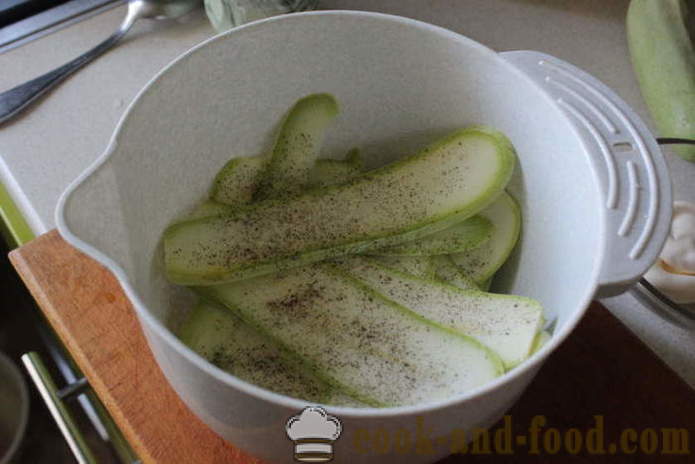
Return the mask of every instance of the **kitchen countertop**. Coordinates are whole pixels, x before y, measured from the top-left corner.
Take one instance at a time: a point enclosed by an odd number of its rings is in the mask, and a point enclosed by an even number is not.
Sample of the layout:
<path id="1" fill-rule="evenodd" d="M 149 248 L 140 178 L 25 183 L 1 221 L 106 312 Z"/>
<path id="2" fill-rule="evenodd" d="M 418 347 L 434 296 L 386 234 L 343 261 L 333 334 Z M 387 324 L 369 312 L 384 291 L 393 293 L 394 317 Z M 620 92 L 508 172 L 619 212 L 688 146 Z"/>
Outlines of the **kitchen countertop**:
<path id="1" fill-rule="evenodd" d="M 179 54 L 214 34 L 201 11 L 184 18 L 180 23 L 139 22 L 123 43 L 67 80 L 35 108 L 16 120 L 0 128 L 0 179 L 35 234 L 40 234 L 54 228 L 54 210 L 58 197 L 68 184 L 101 154 L 129 102 L 152 76 Z M 407 16 L 442 26 L 468 36 L 497 50 L 532 49 L 548 53 L 568 61 L 593 74 L 611 87 L 649 123 L 649 118 L 631 69 L 625 36 L 624 21 L 628 0 L 469 0 L 384 0 L 377 2 L 365 0 L 329 0 L 319 3 L 324 9 L 363 9 Z M 116 29 L 124 15 L 125 7 L 121 6 L 0 55 L 0 89 L 7 89 L 60 65 L 99 42 Z M 695 337 L 693 333 L 664 322 L 631 296 L 627 294 L 603 300 L 604 305 L 628 326 L 694 388 L 695 381 Z M 683 162 L 668 155 L 675 176 L 687 176 L 687 169 L 680 169 Z"/>

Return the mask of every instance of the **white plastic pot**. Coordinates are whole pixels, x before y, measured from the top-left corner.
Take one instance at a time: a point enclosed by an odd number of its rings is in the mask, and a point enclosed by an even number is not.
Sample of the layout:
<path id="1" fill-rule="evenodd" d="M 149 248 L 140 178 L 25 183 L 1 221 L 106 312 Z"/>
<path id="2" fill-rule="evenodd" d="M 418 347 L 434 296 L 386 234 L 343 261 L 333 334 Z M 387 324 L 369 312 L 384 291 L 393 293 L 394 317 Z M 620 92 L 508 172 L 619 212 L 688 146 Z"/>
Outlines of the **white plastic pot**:
<path id="1" fill-rule="evenodd" d="M 510 188 L 523 210 L 523 235 L 518 249 L 495 283 L 497 290 L 536 297 L 545 305 L 548 320 L 557 320 L 553 339 L 525 363 L 487 385 L 438 403 L 388 409 L 327 408 L 343 422 L 343 434 L 334 445 L 336 462 L 430 462 L 449 453 L 448 446 L 435 446 L 434 453 L 385 454 L 359 453 L 352 442 L 356 432 L 383 428 L 391 433 L 404 428 L 415 438 L 419 422 L 428 437 L 447 436 L 453 430 L 492 425 L 514 403 L 550 353 L 570 334 L 594 296 L 620 293 L 633 283 L 655 259 L 668 231 L 671 200 L 669 178 L 660 150 L 642 122 L 613 92 L 584 72 L 553 57 L 530 51 L 497 53 L 465 37 L 431 25 L 399 17 L 359 12 L 318 12 L 284 16 L 250 24 L 210 40 L 183 55 L 152 80 L 129 107 L 103 156 L 66 191 L 56 212 L 60 231 L 65 239 L 112 270 L 133 303 L 155 357 L 171 385 L 198 416 L 224 438 L 268 462 L 292 462 L 293 445 L 285 435 L 285 422 L 307 405 L 301 401 L 275 394 L 244 382 L 212 366 L 186 347 L 172 333 L 189 303 L 185 292 L 168 284 L 161 271 L 160 235 L 169 222 L 205 197 L 214 174 L 232 156 L 255 155 L 268 148 L 278 119 L 297 98 L 313 92 L 331 92 L 341 101 L 342 113 L 326 142 L 325 154 L 342 155 L 349 147 L 360 146 L 371 167 L 412 152 L 441 134 L 472 124 L 489 124 L 507 133 L 518 151 L 519 165 Z"/>

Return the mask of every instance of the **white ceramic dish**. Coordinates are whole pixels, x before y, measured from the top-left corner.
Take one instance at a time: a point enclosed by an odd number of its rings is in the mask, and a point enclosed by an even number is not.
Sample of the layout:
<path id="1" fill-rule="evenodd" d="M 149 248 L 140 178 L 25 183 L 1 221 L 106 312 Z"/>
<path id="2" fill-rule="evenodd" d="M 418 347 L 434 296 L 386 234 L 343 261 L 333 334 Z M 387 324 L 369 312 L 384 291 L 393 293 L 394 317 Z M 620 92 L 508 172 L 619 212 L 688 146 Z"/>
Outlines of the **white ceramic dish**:
<path id="1" fill-rule="evenodd" d="M 687 304 L 677 304 L 650 284 L 644 278 L 636 285 L 631 290 L 633 294 L 661 317 L 683 328 L 690 330 L 695 330 L 695 303 Z M 666 149 L 664 153 L 669 167 L 673 189 L 674 200 L 695 202 L 695 163 L 686 161 L 670 150 Z"/>
<path id="2" fill-rule="evenodd" d="M 0 464 L 12 464 L 19 453 L 22 441 L 25 434 L 29 417 L 29 392 L 23 376 L 16 364 L 8 357 L 0 351 Z"/>
<path id="3" fill-rule="evenodd" d="M 361 430 L 408 430 L 415 435 L 419 417 L 432 437 L 447 436 L 452 430 L 491 425 L 514 403 L 547 357 L 573 329 L 594 295 L 621 293 L 645 271 L 657 255 L 667 233 L 671 202 L 670 185 L 661 152 L 642 122 L 618 97 L 594 78 L 568 64 L 535 52 L 498 53 L 453 32 L 405 18 L 363 12 L 317 12 L 284 16 L 254 23 L 207 41 L 176 60 L 152 80 L 129 107 L 103 156 L 66 191 L 59 203 L 56 222 L 65 239 L 112 270 L 133 303 L 153 352 L 168 381 L 191 409 L 220 435 L 268 462 L 292 462 L 292 445 L 285 436 L 284 423 L 306 405 L 301 401 L 268 392 L 222 372 L 182 345 L 169 329 L 175 327 L 187 305 L 187 295 L 168 284 L 162 275 L 158 244 L 162 230 L 176 216 L 189 209 L 206 195 L 212 177 L 229 157 L 258 154 L 269 146 L 274 128 L 283 112 L 299 97 L 314 92 L 333 92 L 342 104 L 342 114 L 326 142 L 325 154 L 342 153 L 351 146 L 361 147 L 371 167 L 412 152 L 438 135 L 468 124 L 488 124 L 503 130 L 517 147 L 520 163 L 510 188 L 522 205 L 524 220 L 521 244 L 495 283 L 497 289 L 538 298 L 557 325 L 552 340 L 528 361 L 482 388 L 436 403 L 388 409 L 327 408 L 343 422 L 343 435 L 335 444 L 336 462 L 430 462 L 450 452 L 444 445 L 427 454 L 360 454 L 353 446 L 354 434 Z"/>

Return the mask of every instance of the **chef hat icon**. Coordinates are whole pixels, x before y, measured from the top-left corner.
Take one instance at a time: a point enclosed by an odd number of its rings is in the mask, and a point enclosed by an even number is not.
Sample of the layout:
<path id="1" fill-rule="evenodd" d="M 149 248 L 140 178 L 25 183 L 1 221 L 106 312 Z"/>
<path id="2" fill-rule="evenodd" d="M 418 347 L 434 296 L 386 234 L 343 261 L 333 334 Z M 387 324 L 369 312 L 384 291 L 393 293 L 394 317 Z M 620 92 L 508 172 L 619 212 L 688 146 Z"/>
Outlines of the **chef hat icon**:
<path id="1" fill-rule="evenodd" d="M 305 408 L 300 414 L 290 418 L 286 425 L 287 436 L 295 443 L 294 458 L 300 462 L 327 462 L 333 459 L 333 442 L 339 437 L 342 428 L 339 420 L 335 417 L 328 415 L 322 407 L 311 406 Z"/>

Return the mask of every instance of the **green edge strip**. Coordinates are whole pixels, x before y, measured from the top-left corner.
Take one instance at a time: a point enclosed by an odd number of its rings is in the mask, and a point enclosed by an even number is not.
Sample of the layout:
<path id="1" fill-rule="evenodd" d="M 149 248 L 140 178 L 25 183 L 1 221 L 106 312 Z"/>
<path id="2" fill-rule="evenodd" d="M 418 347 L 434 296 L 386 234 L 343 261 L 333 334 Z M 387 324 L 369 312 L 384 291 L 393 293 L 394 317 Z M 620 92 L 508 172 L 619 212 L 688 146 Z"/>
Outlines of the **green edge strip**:
<path id="1" fill-rule="evenodd" d="M 0 232 L 10 247 L 14 248 L 22 245 L 34 239 L 35 235 L 29 226 L 4 185 L 0 182 L 0 217 L 2 221 L 0 224 Z"/>

